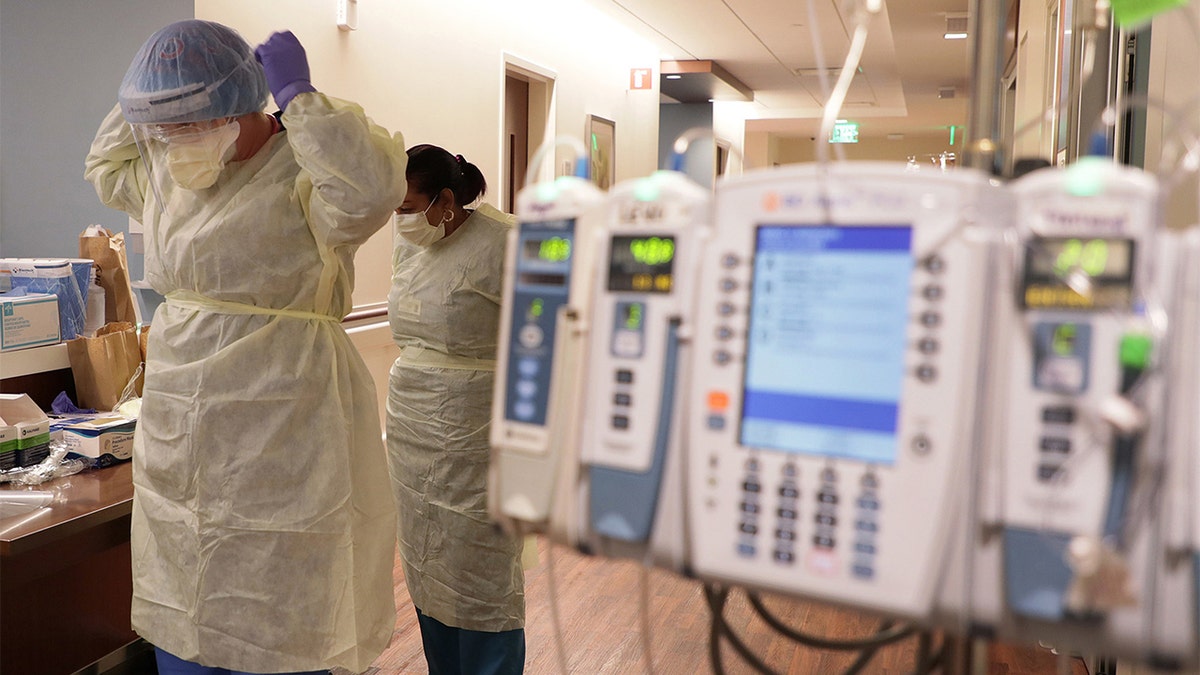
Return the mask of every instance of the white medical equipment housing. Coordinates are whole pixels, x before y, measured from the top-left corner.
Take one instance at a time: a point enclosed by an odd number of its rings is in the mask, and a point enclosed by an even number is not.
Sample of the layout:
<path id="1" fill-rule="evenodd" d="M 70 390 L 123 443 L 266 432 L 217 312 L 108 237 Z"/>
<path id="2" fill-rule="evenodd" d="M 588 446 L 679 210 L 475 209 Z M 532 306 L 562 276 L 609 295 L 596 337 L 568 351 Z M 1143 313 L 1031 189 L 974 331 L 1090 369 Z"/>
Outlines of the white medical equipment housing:
<path id="1" fill-rule="evenodd" d="M 1175 291 L 1171 299 L 1170 353 L 1168 357 L 1166 411 L 1169 419 L 1163 515 L 1154 523 L 1160 530 L 1163 543 L 1156 552 L 1160 557 L 1156 592 L 1157 604 L 1152 615 L 1152 646 L 1158 653 L 1183 654 L 1184 664 L 1194 668 L 1200 659 L 1200 643 L 1197 639 L 1197 620 L 1200 613 L 1200 499 L 1200 230 L 1194 227 L 1185 234 L 1166 233 L 1160 247 L 1159 278 L 1173 283 Z"/>
<path id="2" fill-rule="evenodd" d="M 1164 502 L 1155 475 L 1164 469 L 1162 374 L 1155 364 L 1164 349 L 1148 315 L 1170 303 L 1170 279 L 1162 279 L 1157 181 L 1141 170 L 1098 159 L 1086 159 L 1066 169 L 1048 168 L 1026 175 L 1009 186 L 1015 210 L 1010 264 L 1002 270 L 993 304 L 1000 329 L 991 368 L 986 481 L 980 511 L 983 524 L 998 526 L 1002 535 L 983 544 L 978 558 L 999 555 L 999 564 L 976 567 L 1001 571 L 1002 616 L 994 618 L 992 601 L 976 603 L 976 623 L 996 625 L 999 637 L 1024 640 L 1042 639 L 1067 646 L 1105 645 L 1107 654 L 1158 663 L 1187 660 L 1190 621 L 1162 621 L 1161 611 L 1175 602 L 1160 594 L 1187 595 L 1188 576 L 1165 567 L 1163 531 L 1158 516 Z"/>
<path id="3" fill-rule="evenodd" d="M 927 617 L 946 562 L 950 518 L 971 486 L 964 469 L 971 446 L 980 350 L 985 247 L 968 234 L 975 226 L 980 194 L 993 189 L 985 175 L 968 170 L 934 174 L 904 170 L 903 165 L 865 162 L 799 166 L 751 173 L 721 183 L 717 188 L 713 237 L 704 254 L 698 292 L 688 442 L 688 522 L 693 570 L 702 577 L 918 619 Z"/>
<path id="4" fill-rule="evenodd" d="M 578 322 L 579 310 L 590 298 L 590 247 L 578 245 L 588 239 L 602 216 L 603 193 L 588 180 L 565 175 L 552 181 L 528 186 L 518 194 L 516 212 L 519 224 L 510 234 L 507 248 L 501 318 L 491 433 L 492 454 L 490 508 L 497 520 L 513 519 L 533 524 L 548 522 L 553 508 L 561 454 L 570 453 L 573 461 L 578 430 L 578 394 L 575 387 L 583 361 L 583 336 Z"/>
<path id="5" fill-rule="evenodd" d="M 683 561 L 682 416 L 689 384 L 686 333 L 691 327 L 700 254 L 709 230 L 712 193 L 676 171 L 660 171 L 650 176 L 621 182 L 608 193 L 604 228 L 597 239 L 586 376 L 578 382 L 585 400 L 580 459 L 586 467 L 583 489 L 587 497 L 585 532 L 590 534 L 589 549 L 641 560 L 654 535 L 659 563 L 678 571 Z"/>

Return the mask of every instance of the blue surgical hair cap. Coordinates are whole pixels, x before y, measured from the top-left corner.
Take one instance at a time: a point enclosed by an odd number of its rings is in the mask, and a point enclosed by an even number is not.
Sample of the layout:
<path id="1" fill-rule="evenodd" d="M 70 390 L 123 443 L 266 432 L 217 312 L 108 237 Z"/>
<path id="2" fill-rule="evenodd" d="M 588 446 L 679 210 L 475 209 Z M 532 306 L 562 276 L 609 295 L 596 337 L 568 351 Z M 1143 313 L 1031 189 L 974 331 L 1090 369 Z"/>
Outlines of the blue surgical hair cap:
<path id="1" fill-rule="evenodd" d="M 263 70 L 248 43 L 232 28 L 213 22 L 193 19 L 173 23 L 159 30 L 144 43 L 135 56 L 121 84 L 118 99 L 125 119 L 131 123 L 187 123 L 242 115 L 260 111 L 265 108 L 269 91 Z"/>

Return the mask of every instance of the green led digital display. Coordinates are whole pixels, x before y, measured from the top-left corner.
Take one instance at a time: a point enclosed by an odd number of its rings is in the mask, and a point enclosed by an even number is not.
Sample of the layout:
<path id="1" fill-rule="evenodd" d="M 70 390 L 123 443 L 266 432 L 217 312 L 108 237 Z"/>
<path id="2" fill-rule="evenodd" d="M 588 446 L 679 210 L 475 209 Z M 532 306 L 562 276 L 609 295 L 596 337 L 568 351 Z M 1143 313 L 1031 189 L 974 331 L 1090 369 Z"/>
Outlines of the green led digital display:
<path id="1" fill-rule="evenodd" d="M 1056 308 L 1082 310 L 1127 306 L 1132 298 L 1134 241 L 1126 238 L 1072 237 L 1042 237 L 1031 239 L 1027 244 L 1021 296 L 1024 307 L 1045 309 Z"/>
<path id="2" fill-rule="evenodd" d="M 629 242 L 629 249 L 634 260 L 642 264 L 653 266 L 671 262 L 674 256 L 675 244 L 673 238 L 650 237 L 634 239 Z"/>
<path id="3" fill-rule="evenodd" d="M 524 242 L 523 252 L 525 259 L 534 259 L 546 262 L 560 263 L 569 260 L 571 253 L 571 240 L 560 237 L 551 237 L 547 239 L 529 239 Z"/>
<path id="4" fill-rule="evenodd" d="M 642 325 L 644 308 L 644 304 L 635 302 L 625 305 L 625 319 L 624 323 L 627 330 L 636 331 L 640 330 Z"/>
<path id="5" fill-rule="evenodd" d="M 615 291 L 654 293 L 670 293 L 673 287 L 673 267 L 676 243 L 673 236 L 623 236 L 612 236 L 609 260 L 608 290 Z"/>

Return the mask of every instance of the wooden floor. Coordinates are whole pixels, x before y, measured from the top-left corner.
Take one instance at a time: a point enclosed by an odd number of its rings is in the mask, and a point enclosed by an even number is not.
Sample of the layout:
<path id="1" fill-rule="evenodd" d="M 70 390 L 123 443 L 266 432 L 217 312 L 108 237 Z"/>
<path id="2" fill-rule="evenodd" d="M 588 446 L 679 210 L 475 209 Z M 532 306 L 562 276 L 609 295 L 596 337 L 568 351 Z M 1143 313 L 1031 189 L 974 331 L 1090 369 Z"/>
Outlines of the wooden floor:
<path id="1" fill-rule="evenodd" d="M 551 605 L 551 563 L 568 673 L 584 675 L 620 674 L 695 675 L 714 672 L 709 660 L 709 612 L 700 583 L 658 570 L 646 572 L 636 563 L 584 556 L 557 545 L 549 561 L 545 540 L 540 541 L 541 564 L 527 573 L 527 674 L 537 675 L 562 673 L 555 645 Z M 726 604 L 726 618 L 755 654 L 761 656 L 779 674 L 839 674 L 853 663 L 855 656 L 798 647 L 758 619 L 744 594 L 735 590 Z M 767 607 L 788 625 L 809 633 L 844 639 L 869 635 L 878 628 L 878 618 L 788 599 L 766 598 Z M 413 607 L 398 562 L 395 569 L 398 621 L 391 645 L 364 675 L 420 674 L 427 672 Z M 989 675 L 1088 675 L 1082 660 L 1062 662 L 1048 650 L 993 646 L 989 653 Z M 862 673 L 883 675 L 912 673 L 918 645 L 915 637 L 880 650 Z M 653 670 L 648 669 L 643 655 L 640 604 L 643 573 L 648 580 Z M 730 675 L 755 673 L 726 646 L 723 650 L 724 671 Z"/>

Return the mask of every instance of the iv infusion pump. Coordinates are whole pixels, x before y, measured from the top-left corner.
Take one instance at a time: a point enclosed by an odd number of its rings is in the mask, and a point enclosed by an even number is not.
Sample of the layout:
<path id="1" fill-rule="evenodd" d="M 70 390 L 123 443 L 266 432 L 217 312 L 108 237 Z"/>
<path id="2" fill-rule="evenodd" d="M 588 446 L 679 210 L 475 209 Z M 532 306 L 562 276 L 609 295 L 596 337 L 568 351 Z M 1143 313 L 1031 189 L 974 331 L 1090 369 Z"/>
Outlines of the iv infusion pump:
<path id="1" fill-rule="evenodd" d="M 1169 454 L 1179 444 L 1167 415 L 1178 417 L 1189 398 L 1180 391 L 1165 401 L 1165 376 L 1155 363 L 1168 349 L 1150 315 L 1172 305 L 1179 241 L 1157 230 L 1159 189 L 1153 177 L 1135 168 L 1091 158 L 1064 170 L 1047 168 L 1024 176 L 1009 187 L 1015 206 L 1015 242 L 1010 265 L 1001 276 L 995 307 L 997 320 L 1011 328 L 998 338 L 990 387 L 995 397 L 990 404 L 981 519 L 1000 528 L 1000 534 L 976 550 L 976 562 L 990 560 L 983 568 L 1000 571 L 1004 612 L 997 615 L 993 599 L 975 603 L 977 622 L 995 625 L 998 635 L 1024 640 L 1043 639 L 1066 645 L 1105 645 L 1106 653 L 1161 663 L 1183 663 L 1194 659 L 1194 581 L 1192 571 L 1177 564 L 1180 538 L 1169 531 L 1187 520 L 1188 505 L 1177 508 L 1186 457 Z M 1174 349 L 1172 372 L 1192 362 L 1192 348 Z M 1171 323 L 1188 330 L 1185 311 Z M 1193 370 L 1179 376 L 1185 387 L 1195 375 Z"/>
<path id="2" fill-rule="evenodd" d="M 972 440 L 984 286 L 984 246 L 967 236 L 981 194 L 992 189 L 986 177 L 968 170 L 929 175 L 888 164 L 863 162 L 773 169 L 724 181 L 717 192 L 713 236 L 704 253 L 697 303 L 688 442 L 688 513 L 692 567 L 703 577 L 917 618 L 928 616 L 945 559 L 950 519 L 971 485 L 963 470 Z"/>
<path id="3" fill-rule="evenodd" d="M 1149 343 L 1136 307 L 1144 303 L 1153 251 L 1156 190 L 1153 179 L 1137 170 L 1105 162 L 1074 167 L 1068 171 L 1044 170 L 1024 176 L 1011 187 L 1017 203 L 1018 238 L 1021 242 L 1013 301 L 1017 329 L 1009 331 L 1008 393 L 996 410 L 1003 416 L 995 429 L 1004 437 L 994 454 L 1001 470 L 1007 603 L 1017 615 L 1054 621 L 1093 610 L 1087 597 L 1070 600 L 1067 546 L 1074 536 L 1087 535 L 1126 545 L 1126 524 L 1136 489 L 1142 433 L 1117 431 L 1120 422 L 1104 412 L 1116 401 L 1129 401 L 1134 385 L 1147 378 Z M 1097 187 L 1082 194 L 1076 184 L 1091 176 Z M 1142 407 L 1155 387 L 1142 387 Z"/>
<path id="4" fill-rule="evenodd" d="M 682 548 L 682 494 L 674 490 L 680 480 L 678 463 L 682 394 L 687 390 L 685 333 L 690 326 L 699 253 L 709 227 L 711 193 L 677 172 L 659 171 L 648 177 L 620 183 L 609 193 L 606 224 L 598 249 L 591 307 L 587 375 L 579 381 L 586 402 L 580 457 L 586 468 L 587 532 L 607 540 L 646 545 L 653 534 Z"/>
<path id="5" fill-rule="evenodd" d="M 590 182 L 579 177 L 565 176 L 552 181 L 528 186 L 518 194 L 516 213 L 519 224 L 509 236 L 504 287 L 490 440 L 493 450 L 489 509 L 500 519 L 513 519 L 532 524 L 548 522 L 560 494 L 557 487 L 563 456 L 573 453 L 578 421 L 577 397 L 572 391 L 582 365 L 583 339 L 577 316 L 590 294 L 590 247 L 578 245 L 591 237 L 601 215 L 603 193 Z"/>

